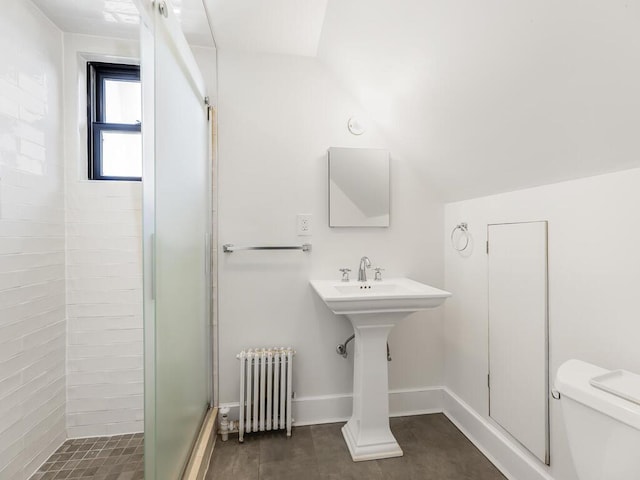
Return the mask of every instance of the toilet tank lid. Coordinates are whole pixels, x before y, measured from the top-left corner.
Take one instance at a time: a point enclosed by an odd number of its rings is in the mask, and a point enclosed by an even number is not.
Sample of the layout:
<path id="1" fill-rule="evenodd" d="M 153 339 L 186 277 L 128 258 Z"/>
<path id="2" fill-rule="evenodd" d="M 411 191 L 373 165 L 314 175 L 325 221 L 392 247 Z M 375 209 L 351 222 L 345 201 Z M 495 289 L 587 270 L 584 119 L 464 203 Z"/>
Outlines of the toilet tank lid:
<path id="1" fill-rule="evenodd" d="M 578 360 L 569 360 L 560 366 L 557 372 L 555 383 L 555 387 L 562 395 L 602 413 L 628 425 L 640 430 L 640 405 L 595 387 L 590 383 L 593 378 L 609 373 L 609 370 Z"/>

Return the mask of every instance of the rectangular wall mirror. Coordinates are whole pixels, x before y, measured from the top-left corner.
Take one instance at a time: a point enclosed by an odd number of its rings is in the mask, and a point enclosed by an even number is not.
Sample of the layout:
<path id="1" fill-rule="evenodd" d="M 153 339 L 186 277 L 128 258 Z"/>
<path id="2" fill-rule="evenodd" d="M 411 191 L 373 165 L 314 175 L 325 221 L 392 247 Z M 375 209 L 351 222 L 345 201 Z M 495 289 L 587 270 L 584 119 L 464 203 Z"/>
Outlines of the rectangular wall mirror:
<path id="1" fill-rule="evenodd" d="M 380 149 L 358 148 L 345 148 L 331 147 L 328 152 L 329 166 L 329 227 L 388 227 L 390 219 L 390 166 L 389 151 Z"/>

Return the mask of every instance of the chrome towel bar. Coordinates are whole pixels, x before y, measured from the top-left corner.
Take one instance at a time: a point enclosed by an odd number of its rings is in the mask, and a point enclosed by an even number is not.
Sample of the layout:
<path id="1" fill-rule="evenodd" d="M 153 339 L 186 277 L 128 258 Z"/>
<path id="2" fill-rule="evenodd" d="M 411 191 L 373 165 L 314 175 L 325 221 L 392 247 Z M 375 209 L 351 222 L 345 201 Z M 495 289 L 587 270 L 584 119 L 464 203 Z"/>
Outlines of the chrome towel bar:
<path id="1" fill-rule="evenodd" d="M 231 253 L 235 251 L 244 250 L 301 250 L 304 252 L 310 252 L 312 249 L 312 244 L 307 243 L 300 245 L 285 245 L 263 246 L 236 246 L 232 244 L 223 244 L 223 252 L 227 253 Z"/>

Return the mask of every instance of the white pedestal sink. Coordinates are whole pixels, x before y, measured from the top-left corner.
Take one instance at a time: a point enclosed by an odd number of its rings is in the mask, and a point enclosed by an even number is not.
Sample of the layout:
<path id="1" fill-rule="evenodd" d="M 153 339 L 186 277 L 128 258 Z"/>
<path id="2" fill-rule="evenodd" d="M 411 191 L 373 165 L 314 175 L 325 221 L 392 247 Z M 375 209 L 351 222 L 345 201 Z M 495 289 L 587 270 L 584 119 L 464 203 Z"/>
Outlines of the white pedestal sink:
<path id="1" fill-rule="evenodd" d="M 386 345 L 389 332 L 401 319 L 418 310 L 438 307 L 451 293 L 405 278 L 380 281 L 357 282 L 323 281 L 311 281 L 311 285 L 333 313 L 346 315 L 355 329 L 353 405 L 352 417 L 341 430 L 354 461 L 361 461 L 402 456 L 403 452 L 392 434 L 389 426 L 388 375 Z"/>

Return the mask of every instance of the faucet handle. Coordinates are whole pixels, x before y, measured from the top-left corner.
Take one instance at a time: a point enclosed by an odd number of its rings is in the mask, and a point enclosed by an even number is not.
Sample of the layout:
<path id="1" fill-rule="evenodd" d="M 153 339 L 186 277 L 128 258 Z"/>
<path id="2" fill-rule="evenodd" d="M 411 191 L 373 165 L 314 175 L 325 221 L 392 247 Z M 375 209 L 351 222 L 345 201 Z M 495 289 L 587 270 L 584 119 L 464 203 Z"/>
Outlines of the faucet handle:
<path id="1" fill-rule="evenodd" d="M 375 272 L 375 275 L 374 280 L 379 281 L 383 280 L 382 279 L 382 271 L 384 271 L 384 269 L 380 267 L 376 267 L 374 268 Z"/>
<path id="2" fill-rule="evenodd" d="M 342 281 L 344 282 L 348 282 L 350 281 L 349 276 L 350 271 L 351 273 L 351 269 L 347 268 L 341 268 L 338 270 L 342 272 Z"/>

